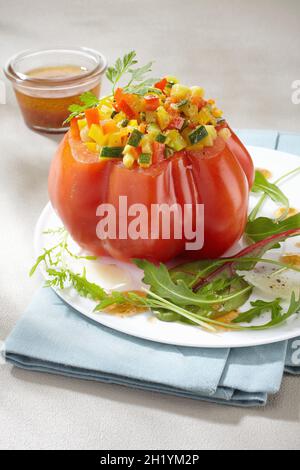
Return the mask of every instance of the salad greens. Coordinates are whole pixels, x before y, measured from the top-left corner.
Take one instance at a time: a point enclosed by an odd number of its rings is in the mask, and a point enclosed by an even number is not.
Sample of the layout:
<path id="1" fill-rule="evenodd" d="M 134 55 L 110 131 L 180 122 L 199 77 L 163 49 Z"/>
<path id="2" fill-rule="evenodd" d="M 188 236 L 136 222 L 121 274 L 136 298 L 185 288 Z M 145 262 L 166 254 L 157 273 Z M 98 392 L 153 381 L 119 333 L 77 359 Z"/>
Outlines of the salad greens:
<path id="1" fill-rule="evenodd" d="M 270 183 L 257 171 L 253 191 L 263 193 L 249 217 L 245 234 L 251 244 L 233 256 L 214 260 L 200 260 L 186 263 L 170 268 L 163 264 L 156 265 L 146 260 L 136 259 L 132 261 L 144 272 L 143 282 L 149 287 L 140 291 L 118 292 L 120 291 L 107 292 L 100 286 L 87 280 L 85 268 L 81 274 L 72 271 L 68 264 L 68 258 L 91 260 L 96 260 L 95 256 L 79 256 L 71 251 L 68 242 L 68 234 L 64 228 L 49 230 L 43 233 L 57 235 L 60 239 L 52 247 L 48 248 L 39 256 L 30 271 L 32 276 L 39 265 L 44 264 L 48 277 L 46 286 L 62 289 L 72 287 L 82 296 L 97 302 L 95 311 L 104 311 L 112 306 L 123 306 L 134 309 L 151 309 L 158 319 L 168 322 L 178 321 L 202 327 L 209 331 L 215 331 L 219 328 L 230 330 L 260 330 L 270 328 L 283 323 L 295 314 L 300 313 L 300 291 L 298 299 L 293 291 L 286 312 L 281 304 L 282 298 L 276 298 L 270 301 L 258 300 L 250 302 L 251 306 L 247 311 L 238 312 L 239 308 L 244 305 L 251 295 L 253 286 L 237 272 L 252 270 L 259 263 L 271 264 L 282 270 L 293 270 L 300 273 L 300 268 L 283 263 L 278 260 L 263 257 L 268 250 L 272 249 L 288 238 L 300 234 L 300 213 L 280 221 L 264 217 L 257 217 L 259 210 L 267 197 L 289 208 L 289 201 L 276 185 L 284 178 L 298 172 L 300 167 L 280 178 L 276 184 Z M 109 71 L 112 83 L 116 84 L 126 70 L 134 76 L 129 67 L 136 61 L 132 55 Z M 270 320 L 260 325 L 246 325 L 266 313 L 270 314 Z M 136 73 L 135 77 L 141 78 L 148 65 L 142 71 Z M 225 314 L 234 315 L 227 319 Z"/>

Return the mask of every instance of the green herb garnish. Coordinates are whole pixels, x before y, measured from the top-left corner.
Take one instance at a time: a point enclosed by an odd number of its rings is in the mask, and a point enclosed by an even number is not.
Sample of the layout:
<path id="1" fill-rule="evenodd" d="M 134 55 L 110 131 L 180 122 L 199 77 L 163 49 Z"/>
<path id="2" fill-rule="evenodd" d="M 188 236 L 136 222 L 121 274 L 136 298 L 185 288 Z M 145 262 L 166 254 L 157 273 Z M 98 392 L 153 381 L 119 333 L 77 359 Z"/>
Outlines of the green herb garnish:
<path id="1" fill-rule="evenodd" d="M 99 102 L 99 100 L 92 92 L 88 91 L 80 95 L 80 100 L 82 103 L 82 105 L 78 104 L 74 104 L 70 105 L 68 109 L 71 113 L 68 117 L 64 122 L 63 125 L 68 123 L 75 117 L 76 117 L 81 114 L 86 110 L 97 106 Z"/>
<path id="2" fill-rule="evenodd" d="M 129 93 L 139 94 L 143 95 L 152 89 L 153 84 L 159 79 L 155 78 L 145 78 L 146 74 L 150 73 L 153 62 L 150 62 L 143 66 L 135 68 L 132 68 L 133 65 L 137 64 L 136 55 L 136 51 L 131 51 L 122 58 L 118 58 L 113 66 L 108 68 L 106 74 L 107 79 L 112 83 L 112 94 L 114 94 L 116 87 L 119 83 L 121 79 L 128 75 L 129 75 L 129 79 L 128 84 L 122 87 L 124 92 Z"/>

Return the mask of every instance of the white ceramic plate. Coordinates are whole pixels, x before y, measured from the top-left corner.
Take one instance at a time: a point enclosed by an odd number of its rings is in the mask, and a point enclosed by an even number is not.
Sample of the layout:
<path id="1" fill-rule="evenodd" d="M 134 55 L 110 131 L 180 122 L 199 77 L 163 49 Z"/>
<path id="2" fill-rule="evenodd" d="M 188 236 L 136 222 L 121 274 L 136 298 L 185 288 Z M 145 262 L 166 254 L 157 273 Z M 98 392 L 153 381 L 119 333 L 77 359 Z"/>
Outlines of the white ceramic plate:
<path id="1" fill-rule="evenodd" d="M 286 324 L 263 331 L 245 331 L 209 333 L 197 327 L 175 323 L 169 323 L 158 321 L 150 312 L 130 317 L 115 316 L 103 313 L 93 313 L 95 303 L 78 295 L 74 290 L 67 289 L 63 291 L 57 290 L 57 294 L 66 302 L 83 314 L 97 322 L 118 331 L 137 337 L 153 341 L 181 346 L 214 348 L 243 347 L 272 343 L 300 336 L 300 315 L 291 318 Z M 102 258 L 96 261 L 77 261 L 77 271 L 81 272 L 84 264 L 87 271 L 87 278 L 105 288 L 112 288 L 112 282 L 109 278 L 110 273 L 117 270 L 110 265 L 117 265 L 122 271 L 117 272 L 117 277 L 120 277 L 118 286 L 120 290 L 137 289 L 141 287 L 142 272 L 136 267 L 125 263 L 121 263 L 109 258 Z M 271 171 L 273 180 L 300 165 L 300 160 L 297 156 L 264 148 L 254 147 L 248 147 L 256 167 L 265 168 Z M 43 211 L 38 221 L 35 231 L 35 254 L 39 255 L 45 247 L 53 246 L 55 239 L 55 235 L 45 235 L 43 231 L 63 225 L 49 203 Z M 292 206 L 300 210 L 300 175 L 286 181 L 282 186 L 289 198 Z M 277 206 L 269 200 L 263 210 L 263 215 L 269 216 L 274 215 Z M 284 246 L 282 250 L 295 251 L 299 237 L 287 241 L 288 246 Z M 255 289 L 250 300 L 257 298 L 268 298 Z M 72 249 L 80 253 L 80 248 L 72 241 Z M 255 204 L 255 198 L 251 195 L 250 208 Z M 46 277 L 45 271 L 41 265 L 42 273 Z M 116 276 L 114 276 L 114 285 L 116 282 Z"/>

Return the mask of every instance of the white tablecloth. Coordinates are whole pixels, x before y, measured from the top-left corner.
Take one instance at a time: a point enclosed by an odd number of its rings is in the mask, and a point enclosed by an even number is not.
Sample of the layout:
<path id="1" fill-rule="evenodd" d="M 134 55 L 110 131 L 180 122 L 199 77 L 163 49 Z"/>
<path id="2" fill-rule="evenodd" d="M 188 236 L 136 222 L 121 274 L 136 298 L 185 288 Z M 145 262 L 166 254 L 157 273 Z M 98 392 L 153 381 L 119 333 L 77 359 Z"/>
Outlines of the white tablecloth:
<path id="1" fill-rule="evenodd" d="M 216 2 L 189 0 L 153 0 L 149 2 L 131 0 L 99 1 L 60 0 L 51 2 L 0 0 L 0 64 L 4 64 L 9 56 L 21 49 L 46 45 L 85 45 L 99 49 L 111 59 L 135 47 L 142 62 L 155 58 L 155 75 L 170 73 L 177 75 L 188 84 L 203 84 L 211 96 L 215 96 L 235 127 L 269 128 L 299 132 L 300 105 L 293 105 L 291 99 L 291 83 L 299 77 L 299 55 L 300 33 L 299 29 L 300 3 L 296 0 L 283 1 L 272 0 L 245 2 L 235 0 Z M 266 409 L 248 410 L 236 409 L 105 385 L 22 371 L 0 363 L 0 448 L 80 448 L 116 449 L 153 448 L 157 449 L 258 448 L 299 448 L 300 444 L 300 383 L 299 378 L 285 377 L 280 395 L 272 398 Z M 28 270 L 32 262 L 32 239 L 35 222 L 47 199 L 47 171 L 59 138 L 32 133 L 23 124 L 11 90 L 7 87 L 7 105 L 0 105 L 0 204 L 1 214 L 0 231 L 1 269 L 0 340 L 4 340 L 17 321 L 40 281 L 28 278 Z"/>

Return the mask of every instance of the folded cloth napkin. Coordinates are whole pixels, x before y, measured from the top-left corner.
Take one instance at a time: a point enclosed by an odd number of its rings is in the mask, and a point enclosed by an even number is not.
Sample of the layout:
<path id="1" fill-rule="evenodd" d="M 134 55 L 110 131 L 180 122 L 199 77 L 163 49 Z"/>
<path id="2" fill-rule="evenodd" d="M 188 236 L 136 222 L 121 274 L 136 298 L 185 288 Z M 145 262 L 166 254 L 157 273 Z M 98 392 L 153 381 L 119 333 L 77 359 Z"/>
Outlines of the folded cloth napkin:
<path id="1" fill-rule="evenodd" d="M 122 385 L 185 397 L 238 406 L 261 406 L 266 404 L 268 394 L 273 394 L 279 390 L 285 366 L 287 371 L 300 374 L 300 367 L 295 366 L 293 358 L 295 354 L 294 343 L 300 351 L 300 340 L 293 340 L 290 345 L 286 342 L 256 347 L 235 349 L 207 349 L 172 346 L 139 339 L 117 332 L 93 322 L 74 310 L 56 295 L 52 289 L 40 288 L 23 316 L 5 343 L 5 356 L 8 361 L 21 368 Z"/>
<path id="2" fill-rule="evenodd" d="M 262 406 L 266 404 L 268 395 L 276 393 L 280 387 L 284 371 L 293 374 L 300 374 L 300 338 L 285 342 L 251 348 L 227 349 L 204 349 L 170 346 L 139 339 L 113 331 L 84 317 L 67 305 L 50 289 L 41 289 L 37 293 L 24 315 L 6 341 L 6 359 L 19 367 L 27 369 L 129 386 L 142 389 L 202 400 L 239 406 Z M 246 144 L 268 147 L 300 154 L 300 136 L 269 131 L 240 130 L 238 134 Z"/>

